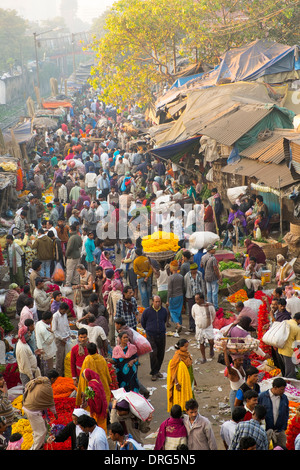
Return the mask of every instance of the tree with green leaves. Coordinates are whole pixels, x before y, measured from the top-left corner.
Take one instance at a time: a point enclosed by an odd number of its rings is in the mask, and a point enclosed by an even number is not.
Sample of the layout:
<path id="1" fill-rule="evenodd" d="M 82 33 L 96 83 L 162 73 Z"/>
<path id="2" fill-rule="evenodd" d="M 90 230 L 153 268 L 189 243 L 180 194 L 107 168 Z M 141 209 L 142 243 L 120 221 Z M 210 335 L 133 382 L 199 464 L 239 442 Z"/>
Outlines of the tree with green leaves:
<path id="1" fill-rule="evenodd" d="M 154 92 L 161 91 L 165 85 L 170 85 L 174 82 L 178 68 L 178 61 L 180 57 L 188 58 L 190 62 L 207 62 L 213 66 L 219 63 L 221 55 L 228 50 L 248 43 L 256 39 L 266 38 L 283 42 L 297 37 L 298 25 L 292 18 L 299 18 L 300 0 L 121 0 L 115 3 L 105 18 L 105 24 L 101 23 L 105 34 L 95 35 L 89 47 L 96 55 L 96 64 L 92 69 L 92 85 L 102 89 L 104 102 L 113 104 L 121 108 L 126 104 L 133 102 L 143 106 L 153 101 Z"/>

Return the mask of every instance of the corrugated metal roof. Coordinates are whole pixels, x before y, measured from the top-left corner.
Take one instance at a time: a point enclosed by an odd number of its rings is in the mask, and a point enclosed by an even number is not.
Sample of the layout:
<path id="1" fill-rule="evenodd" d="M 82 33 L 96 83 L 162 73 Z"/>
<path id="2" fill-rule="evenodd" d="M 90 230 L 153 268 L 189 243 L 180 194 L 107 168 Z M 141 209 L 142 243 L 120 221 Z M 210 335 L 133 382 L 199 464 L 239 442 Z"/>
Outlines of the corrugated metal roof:
<path id="1" fill-rule="evenodd" d="M 290 141 L 290 147 L 292 155 L 292 161 L 295 161 L 296 163 L 300 163 L 300 141 Z"/>
<path id="2" fill-rule="evenodd" d="M 225 166 L 221 171 L 224 173 L 235 174 L 245 176 L 250 178 L 252 177 L 256 178 L 258 182 L 272 188 L 279 188 L 279 183 L 281 188 L 289 186 L 295 183 L 300 181 L 300 174 L 298 180 L 295 180 L 286 164 L 264 163 L 245 158 L 243 158 L 238 162 Z"/>
<path id="3" fill-rule="evenodd" d="M 279 139 L 278 135 L 272 134 L 270 137 L 265 140 L 259 140 L 254 144 L 240 152 L 241 156 L 253 159 L 258 159 L 259 157 L 265 150 L 268 147 Z"/>
<path id="4" fill-rule="evenodd" d="M 228 146 L 232 145 L 240 139 L 245 134 L 249 131 L 259 122 L 265 117 L 272 112 L 273 108 L 272 106 L 266 106 L 250 105 L 242 105 L 232 113 L 214 121 L 206 126 L 201 127 L 198 131 L 198 133 L 205 135 L 214 139 L 220 143 Z"/>

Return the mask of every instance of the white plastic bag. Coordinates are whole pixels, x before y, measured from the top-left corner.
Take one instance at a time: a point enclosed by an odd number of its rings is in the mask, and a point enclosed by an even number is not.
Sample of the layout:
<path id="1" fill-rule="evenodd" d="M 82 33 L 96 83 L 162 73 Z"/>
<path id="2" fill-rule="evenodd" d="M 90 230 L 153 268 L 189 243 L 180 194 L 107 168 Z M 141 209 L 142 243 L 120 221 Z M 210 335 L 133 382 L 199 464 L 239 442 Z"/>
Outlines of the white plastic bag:
<path id="1" fill-rule="evenodd" d="M 154 408 L 150 402 L 142 395 L 138 393 L 134 392 L 126 392 L 125 388 L 121 388 L 116 390 L 112 390 L 112 393 L 116 401 L 126 400 L 129 404 L 131 412 L 137 417 L 143 421 L 146 421 L 153 412 Z"/>
<path id="2" fill-rule="evenodd" d="M 290 328 L 289 324 L 285 321 L 279 322 L 275 321 L 270 328 L 264 335 L 262 339 L 264 343 L 270 346 L 278 348 L 282 348 L 284 347 L 289 335 L 290 329 Z"/>
<path id="3" fill-rule="evenodd" d="M 189 249 L 197 249 L 197 250 L 205 248 L 209 245 L 218 242 L 221 238 L 216 234 L 212 232 L 208 232 L 202 231 L 204 232 L 194 232 L 189 238 Z"/>
<path id="4" fill-rule="evenodd" d="M 245 194 L 247 190 L 248 187 L 246 186 L 238 186 L 240 187 L 229 188 L 227 191 L 227 196 L 229 200 L 232 204 L 236 203 L 236 201 L 241 194 Z"/>

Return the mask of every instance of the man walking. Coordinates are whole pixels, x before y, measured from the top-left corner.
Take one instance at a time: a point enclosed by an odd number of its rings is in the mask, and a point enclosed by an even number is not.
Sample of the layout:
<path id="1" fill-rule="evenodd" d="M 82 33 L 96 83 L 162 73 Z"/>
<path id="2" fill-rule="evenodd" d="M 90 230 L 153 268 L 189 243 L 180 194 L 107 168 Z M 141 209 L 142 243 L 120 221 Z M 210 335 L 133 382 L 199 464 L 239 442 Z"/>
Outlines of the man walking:
<path id="1" fill-rule="evenodd" d="M 152 305 L 144 310 L 141 319 L 141 324 L 146 332 L 146 336 L 152 347 L 152 351 L 150 354 L 150 362 L 152 381 L 156 381 L 158 378 L 162 378 L 160 371 L 161 366 L 164 359 L 166 339 L 166 333 L 167 311 L 161 304 L 161 299 L 158 295 L 154 295 L 153 298 Z"/>
<path id="2" fill-rule="evenodd" d="M 81 237 L 76 230 L 76 226 L 72 225 L 71 227 L 70 236 L 67 244 L 66 251 L 66 286 L 71 286 L 72 284 L 79 285 L 79 275 L 77 271 L 77 267 L 80 262 L 81 255 L 82 241 Z"/>
<path id="3" fill-rule="evenodd" d="M 207 297 L 207 301 L 213 304 L 217 312 L 218 309 L 218 295 L 219 285 L 218 283 L 221 279 L 221 275 L 219 270 L 217 261 L 214 255 L 217 247 L 211 244 L 207 246 L 207 253 L 202 257 L 201 262 L 201 266 L 204 270 L 204 279 L 206 283 Z"/>

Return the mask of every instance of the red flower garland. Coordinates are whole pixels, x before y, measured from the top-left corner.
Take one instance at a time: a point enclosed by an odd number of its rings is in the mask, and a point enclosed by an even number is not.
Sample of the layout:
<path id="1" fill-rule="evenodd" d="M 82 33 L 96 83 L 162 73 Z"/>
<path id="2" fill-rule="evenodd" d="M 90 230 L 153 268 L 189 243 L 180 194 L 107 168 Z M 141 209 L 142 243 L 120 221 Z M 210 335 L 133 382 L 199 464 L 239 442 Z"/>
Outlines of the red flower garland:
<path id="1" fill-rule="evenodd" d="M 286 431 L 287 441 L 286 446 L 288 450 L 295 450 L 295 439 L 300 432 L 300 407 L 299 409 L 298 407 L 297 412 L 293 418 L 291 419 L 289 423 Z"/>
<path id="2" fill-rule="evenodd" d="M 270 346 L 266 345 L 262 340 L 264 333 L 265 335 L 266 329 L 264 329 L 265 325 L 269 323 L 269 314 L 266 303 L 264 302 L 260 305 L 258 313 L 258 322 L 257 333 L 257 337 L 260 341 L 260 348 L 267 354 L 271 355 L 272 351 Z"/>
<path id="3" fill-rule="evenodd" d="M 66 398 L 55 398 L 55 405 L 58 418 L 57 420 L 51 412 L 49 414 L 50 421 L 50 425 L 56 424 L 60 424 L 65 425 L 72 421 L 72 417 L 73 411 L 76 406 L 76 398 L 70 397 Z M 46 444 L 45 446 L 45 450 L 71 450 L 71 438 L 68 438 L 65 442 L 57 443 L 55 442 L 50 445 Z"/>

